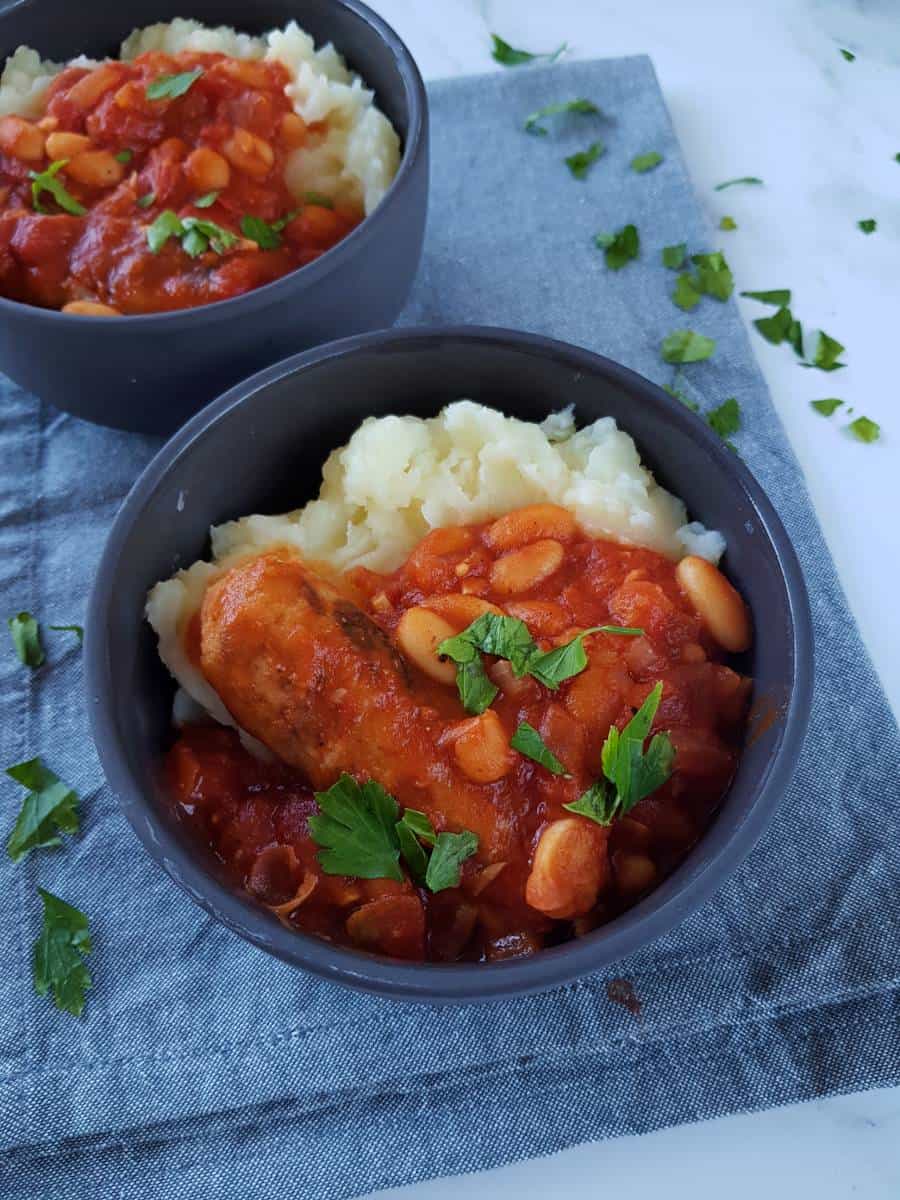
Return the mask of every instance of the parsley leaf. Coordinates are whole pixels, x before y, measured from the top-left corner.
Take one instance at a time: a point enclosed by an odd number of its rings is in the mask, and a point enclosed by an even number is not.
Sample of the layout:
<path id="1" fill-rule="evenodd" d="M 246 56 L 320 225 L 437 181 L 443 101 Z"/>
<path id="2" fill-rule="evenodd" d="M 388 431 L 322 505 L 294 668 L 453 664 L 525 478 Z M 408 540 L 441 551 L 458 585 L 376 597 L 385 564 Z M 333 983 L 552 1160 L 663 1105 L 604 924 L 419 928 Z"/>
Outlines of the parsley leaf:
<path id="1" fill-rule="evenodd" d="M 728 180 L 714 186 L 714 191 L 720 191 L 736 185 L 763 185 L 763 181 L 761 178 L 747 176 L 749 177 L 740 177 Z"/>
<path id="2" fill-rule="evenodd" d="M 628 224 L 614 233 L 598 233 L 593 240 L 598 248 L 603 248 L 606 266 L 611 270 L 619 270 L 638 256 L 640 245 L 639 236 L 636 226 Z"/>
<path id="3" fill-rule="evenodd" d="M 84 631 L 82 626 L 74 624 L 68 625 L 50 625 L 48 628 L 54 631 L 72 632 L 77 638 L 79 645 L 83 644 L 84 636 Z"/>
<path id="4" fill-rule="evenodd" d="M 506 659 L 517 677 L 529 674 L 551 690 L 555 690 L 562 682 L 584 670 L 588 663 L 582 640 L 589 634 L 599 632 L 640 637 L 644 630 L 629 627 L 601 626 L 584 631 L 567 644 L 546 652 L 540 651 L 523 621 L 511 617 L 488 612 L 481 615 L 461 633 L 440 643 L 436 653 L 457 663 L 457 688 L 466 711 L 480 713 L 493 701 L 498 691 L 487 677 L 479 656 L 483 653 Z"/>
<path id="5" fill-rule="evenodd" d="M 481 714 L 492 704 L 499 690 L 489 678 L 480 655 L 476 654 L 472 661 L 457 664 L 457 688 L 460 699 L 466 712 L 475 715 Z"/>
<path id="6" fill-rule="evenodd" d="M 856 55 L 848 49 L 844 48 L 840 48 L 840 52 L 843 57 L 846 61 L 851 62 L 855 61 Z"/>
<path id="7" fill-rule="evenodd" d="M 39 625 L 35 618 L 28 612 L 21 612 L 7 620 L 14 647 L 19 658 L 23 664 L 33 669 L 37 668 L 46 660 L 40 638 Z"/>
<path id="8" fill-rule="evenodd" d="M 198 198 L 193 202 L 194 207 L 203 209 L 213 206 L 221 191 L 215 190 L 207 193 Z"/>
<path id="9" fill-rule="evenodd" d="M 545 686 L 554 691 L 562 682 L 580 673 L 587 667 L 588 661 L 583 642 L 588 635 L 599 632 L 616 635 L 633 636 L 642 636 L 645 632 L 641 628 L 606 625 L 597 627 L 592 627 L 577 635 L 572 641 L 546 652 L 537 651 L 528 659 L 527 672 Z"/>
<path id="10" fill-rule="evenodd" d="M 823 398 L 825 399 L 815 400 L 810 402 L 810 406 L 817 412 L 826 417 L 830 417 L 844 403 L 841 399 L 835 398 Z"/>
<path id="11" fill-rule="evenodd" d="M 679 270 L 683 265 L 686 255 L 686 243 L 683 242 L 664 247 L 662 251 L 662 261 L 664 266 L 670 269 Z"/>
<path id="12" fill-rule="evenodd" d="M 729 440 L 730 436 L 736 434 L 741 426 L 741 415 L 739 403 L 736 398 L 732 397 L 727 399 L 715 408 L 709 411 L 704 415 L 707 423 L 726 443 L 730 448 L 735 449 Z"/>
<path id="13" fill-rule="evenodd" d="M 146 87 L 145 94 L 147 99 L 154 100 L 176 98 L 185 94 L 203 73 L 203 68 L 199 67 L 190 71 L 160 76 Z"/>
<path id="14" fill-rule="evenodd" d="M 182 224 L 189 235 L 195 233 L 203 237 L 207 244 L 204 249 L 208 247 L 220 255 L 237 243 L 238 239 L 237 235 L 214 222 L 201 218 L 191 216 L 183 218 Z"/>
<path id="15" fill-rule="evenodd" d="M 863 219 L 857 222 L 858 227 L 864 234 L 870 234 L 876 231 L 877 227 L 877 221 L 873 218 L 866 219 Z"/>
<path id="16" fill-rule="evenodd" d="M 811 362 L 805 362 L 801 365 L 812 368 L 813 367 L 826 371 L 831 371 L 842 369 L 846 364 L 837 361 L 845 349 L 843 345 L 821 330 L 817 330 L 816 334 L 815 349 Z"/>
<path id="17" fill-rule="evenodd" d="M 44 192 L 49 193 L 59 206 L 67 213 L 78 216 L 84 215 L 87 210 L 69 193 L 62 182 L 56 176 L 69 162 L 68 157 L 51 162 L 47 168 L 39 173 L 30 170 L 27 175 L 31 181 L 32 202 L 35 212 L 48 213 L 41 201 L 41 197 Z"/>
<path id="18" fill-rule="evenodd" d="M 7 853 L 13 862 L 18 862 L 34 849 L 57 847 L 62 844 L 61 835 L 78 833 L 79 825 L 77 810 L 78 796 L 36 757 L 8 768 L 5 773 L 28 790 L 14 827 L 7 842 Z"/>
<path id="19" fill-rule="evenodd" d="M 690 311 L 700 302 L 701 296 L 696 286 L 695 279 L 688 273 L 684 273 L 678 276 L 675 289 L 672 295 L 673 302 L 684 311 Z"/>
<path id="20" fill-rule="evenodd" d="M 333 199 L 323 193 L 313 191 L 309 191 L 303 194 L 303 203 L 307 205 L 334 209 L 334 203 Z M 285 223 L 296 215 L 292 213 L 291 217 L 286 219 Z"/>
<path id="21" fill-rule="evenodd" d="M 169 239 L 174 236 L 181 237 L 184 233 L 184 227 L 178 215 L 173 210 L 166 210 L 161 213 L 155 219 L 147 228 L 146 234 L 149 248 L 152 253 L 158 253 Z"/>
<path id="22" fill-rule="evenodd" d="M 461 864 L 478 850 L 478 836 L 469 830 L 458 833 L 443 832 L 438 835 L 428 863 L 425 879 L 426 886 L 434 893 L 459 885 Z"/>
<path id="23" fill-rule="evenodd" d="M 731 215 L 723 215 L 720 220 L 719 225 L 719 229 L 725 231 L 733 231 L 738 228 L 737 224 Z"/>
<path id="24" fill-rule="evenodd" d="M 521 721 L 510 740 L 510 745 L 524 755 L 543 766 L 554 775 L 567 775 L 568 773 L 564 765 L 546 745 L 538 731 L 527 722 Z"/>
<path id="25" fill-rule="evenodd" d="M 138 206 L 143 209 L 148 208 L 154 204 L 156 200 L 155 192 L 151 191 L 140 197 L 136 202 Z"/>
<path id="26" fill-rule="evenodd" d="M 632 170 L 638 173 L 644 173 L 652 169 L 663 161 L 663 156 L 657 152 L 653 151 L 636 156 L 632 159 L 630 165 Z"/>
<path id="27" fill-rule="evenodd" d="M 786 307 L 790 305 L 791 301 L 791 291 L 788 289 L 774 289 L 766 291 L 743 291 L 739 294 L 743 297 L 751 298 L 763 303 L 774 305 L 780 307 Z"/>
<path id="28" fill-rule="evenodd" d="M 661 345 L 661 351 L 664 361 L 672 363 L 687 363 L 708 359 L 714 353 L 716 344 L 715 340 L 690 330 L 676 330 L 669 334 L 663 341 Z"/>
<path id="29" fill-rule="evenodd" d="M 579 813 L 602 825 L 609 825 L 614 818 L 627 814 L 639 801 L 658 789 L 670 777 L 675 751 L 666 733 L 656 733 L 645 753 L 643 747 L 661 700 L 663 684 L 658 682 L 639 709 L 621 732 L 612 725 L 602 750 L 602 769 L 605 780 L 599 780 L 575 802 L 563 806 L 568 810 Z"/>
<path id="30" fill-rule="evenodd" d="M 240 226 L 243 234 L 258 244 L 261 250 L 277 249 L 282 243 L 281 233 L 285 227 L 297 214 L 296 210 L 289 213 L 282 218 L 272 223 L 267 222 L 261 218 L 251 215 L 245 215 L 241 220 Z"/>
<path id="31" fill-rule="evenodd" d="M 123 149 L 114 155 L 114 157 L 119 163 L 126 164 L 132 159 L 134 152 L 129 149 Z"/>
<path id="32" fill-rule="evenodd" d="M 789 337 L 793 322 L 793 318 L 790 308 L 783 307 L 770 317 L 755 319 L 753 323 L 765 339 L 775 345 L 780 344 Z"/>
<path id="33" fill-rule="evenodd" d="M 399 845 L 395 828 L 400 815 L 398 803 L 377 783 L 370 781 L 361 786 L 347 774 L 343 774 L 328 791 L 314 793 L 320 812 L 309 817 L 308 828 L 313 840 L 322 848 L 318 855 L 319 863 L 327 874 L 349 875 L 361 878 L 387 878 L 402 882 L 403 874 L 399 864 Z"/>
<path id="34" fill-rule="evenodd" d="M 400 823 L 406 827 L 418 838 L 432 848 L 436 840 L 436 833 L 430 820 L 425 813 L 412 809 L 405 809 Z"/>
<path id="35" fill-rule="evenodd" d="M 79 1017 L 83 1010 L 85 993 L 91 984 L 91 977 L 81 958 L 91 952 L 91 941 L 88 929 L 88 920 L 84 913 L 40 887 L 38 891 L 43 901 L 43 922 L 40 934 L 34 945 L 33 962 L 33 981 L 36 994 L 44 996 L 51 990 L 57 1008 Z"/>
<path id="36" fill-rule="evenodd" d="M 412 823 L 408 822 L 407 817 L 416 810 L 406 810 L 402 819 L 396 823 L 395 828 L 401 854 L 412 878 L 420 886 L 424 886 L 428 863 L 428 855 L 418 839 L 420 835 Z M 426 815 L 416 812 L 415 816 L 423 819 L 431 836 L 433 845 L 435 836 L 433 828 Z"/>
<path id="37" fill-rule="evenodd" d="M 847 427 L 854 437 L 863 442 L 867 443 L 871 443 L 879 439 L 881 431 L 878 424 L 865 416 L 862 416 L 857 418 Z"/>
<path id="38" fill-rule="evenodd" d="M 567 43 L 563 43 L 554 53 L 532 53 L 514 48 L 495 34 L 490 34 L 493 44 L 491 56 L 495 61 L 507 67 L 513 67 L 540 60 L 546 60 L 550 63 L 557 61 L 568 48 Z"/>
<path id="39" fill-rule="evenodd" d="M 583 115 L 600 115 L 601 111 L 591 100 L 580 98 L 569 101 L 549 104 L 535 111 L 527 117 L 524 126 L 525 131 L 540 136 L 545 136 L 548 132 L 547 128 L 540 123 L 547 117 L 563 114 L 571 113 Z"/>
<path id="40" fill-rule="evenodd" d="M 732 294 L 734 283 L 732 274 L 723 254 L 719 252 L 692 255 L 691 261 L 697 269 L 696 278 L 696 286 L 699 291 L 712 296 L 721 301 L 727 300 Z"/>
<path id="41" fill-rule="evenodd" d="M 583 151 L 579 151 L 563 159 L 574 178 L 581 180 L 585 179 L 591 166 L 604 153 L 605 148 L 602 142 L 596 141 Z"/>

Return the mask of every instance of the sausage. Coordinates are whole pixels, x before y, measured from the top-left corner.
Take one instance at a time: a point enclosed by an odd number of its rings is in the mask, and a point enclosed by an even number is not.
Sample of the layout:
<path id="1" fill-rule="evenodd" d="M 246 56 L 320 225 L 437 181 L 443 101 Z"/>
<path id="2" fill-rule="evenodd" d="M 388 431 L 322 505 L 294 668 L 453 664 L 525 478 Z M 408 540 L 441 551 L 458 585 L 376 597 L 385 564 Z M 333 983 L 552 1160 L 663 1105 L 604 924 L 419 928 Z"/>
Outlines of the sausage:
<path id="1" fill-rule="evenodd" d="M 280 759 L 302 770 L 316 790 L 328 789 L 342 772 L 381 783 L 403 806 L 426 811 L 439 829 L 470 829 L 479 836 L 480 857 L 489 861 L 504 855 L 515 832 L 500 825 L 481 785 L 472 782 L 456 764 L 451 745 L 438 742 L 448 727 L 434 703 L 456 704 L 447 688 L 415 673 L 398 652 L 386 633 L 344 594 L 289 551 L 271 551 L 232 568 L 208 587 L 201 609 L 201 670 L 239 725 L 268 746 Z"/>

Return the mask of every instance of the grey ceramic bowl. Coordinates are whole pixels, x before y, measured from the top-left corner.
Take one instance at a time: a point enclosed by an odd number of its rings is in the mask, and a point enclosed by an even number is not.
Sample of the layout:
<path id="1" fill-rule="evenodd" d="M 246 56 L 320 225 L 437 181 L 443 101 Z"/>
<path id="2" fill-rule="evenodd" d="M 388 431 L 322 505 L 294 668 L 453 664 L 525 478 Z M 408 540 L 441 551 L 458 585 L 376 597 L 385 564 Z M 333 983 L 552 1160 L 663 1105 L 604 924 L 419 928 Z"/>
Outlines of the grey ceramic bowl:
<path id="1" fill-rule="evenodd" d="M 59 408 L 98 423 L 143 432 L 170 433 L 207 402 L 239 380 L 286 355 L 326 341 L 392 324 L 406 301 L 421 256 L 428 192 L 428 124 L 426 91 L 412 56 L 390 27 L 358 0 L 130 0 L 127 5 L 80 3 L 75 0 L 22 0 L 0 7 L 0 59 L 23 43 L 60 62 L 80 54 L 117 55 L 120 41 L 136 27 L 187 15 L 211 25 L 226 24 L 257 35 L 295 19 L 320 44 L 331 40 L 370 87 L 401 138 L 402 158 L 397 176 L 379 207 L 345 239 L 310 265 L 238 298 L 171 313 L 109 318 L 73 316 L 0 298 L 0 369 L 26 389 Z"/>
<path id="2" fill-rule="evenodd" d="M 608 965 L 666 932 L 700 906 L 736 868 L 766 827 L 793 771 L 805 730 L 810 702 L 812 651 L 808 604 L 800 568 L 784 529 L 768 500 L 742 463 L 686 408 L 637 374 L 592 353 L 534 335 L 476 327 L 378 333 L 344 340 L 291 358 L 241 384 L 196 416 L 162 449 L 130 493 L 112 528 L 91 599 L 86 642 L 88 689 L 94 736 L 108 780 L 149 853 L 200 905 L 243 937 L 296 966 L 376 994 L 432 1001 L 500 997 L 546 988 Z M 748 740 L 736 778 L 715 823 L 682 865 L 659 888 L 619 919 L 587 936 L 523 960 L 484 965 L 408 964 L 342 948 L 284 929 L 271 914 L 224 886 L 172 816 L 161 791 L 160 759 L 169 738 L 173 684 L 157 657 L 154 637 L 142 617 L 148 587 L 207 553 L 209 525 L 254 512 L 277 512 L 296 507 L 317 493 L 323 461 L 370 414 L 434 415 L 445 403 L 468 396 L 530 421 L 574 402 L 579 425 L 610 414 L 634 437 L 645 460 L 663 484 L 684 498 L 692 516 L 723 532 L 729 545 L 723 566 L 749 602 L 758 636 L 746 663 L 766 715 Z"/>

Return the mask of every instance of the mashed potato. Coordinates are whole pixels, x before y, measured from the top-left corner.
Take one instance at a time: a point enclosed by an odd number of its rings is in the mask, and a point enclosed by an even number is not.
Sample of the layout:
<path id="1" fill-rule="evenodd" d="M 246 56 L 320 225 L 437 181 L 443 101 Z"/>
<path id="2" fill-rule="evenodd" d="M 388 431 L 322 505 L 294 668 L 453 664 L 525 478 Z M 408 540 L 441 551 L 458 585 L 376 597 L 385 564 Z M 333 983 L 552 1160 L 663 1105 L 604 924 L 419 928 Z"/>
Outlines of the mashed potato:
<path id="1" fill-rule="evenodd" d="M 160 656 L 187 695 L 180 696 L 175 716 L 189 714 L 188 698 L 223 724 L 234 724 L 222 702 L 185 653 L 185 635 L 209 582 L 237 561 L 275 546 L 292 546 L 305 556 L 342 570 L 361 565 L 383 573 L 397 568 L 426 533 L 442 526 L 482 521 L 528 504 L 547 501 L 569 508 L 589 535 L 649 547 L 677 560 L 689 552 L 717 563 L 726 546 L 721 535 L 687 519 L 683 502 L 658 485 L 641 461 L 633 440 L 607 416 L 576 432 L 571 408 L 550 416 L 540 425 L 506 417 L 496 410 L 465 400 L 449 405 L 434 419 L 392 416 L 366 419 L 345 446 L 333 452 L 325 464 L 319 498 L 293 512 L 276 516 L 252 515 L 211 529 L 213 562 L 199 562 L 151 589 L 146 616 L 159 637 Z"/>
<path id="2" fill-rule="evenodd" d="M 285 168 L 286 183 L 299 199 L 308 191 L 320 192 L 340 202 L 358 206 L 368 215 L 379 203 L 397 172 L 400 158 L 399 138 L 385 115 L 374 105 L 374 96 L 359 77 L 349 71 L 342 57 L 330 43 L 317 50 L 311 37 L 293 22 L 258 39 L 226 27 L 209 28 L 193 20 L 180 19 L 135 30 L 123 43 L 119 55 L 125 62 L 151 50 L 173 54 L 185 50 L 222 53 L 237 58 L 282 61 L 292 76 L 285 90 L 295 109 L 307 124 L 316 124 L 319 132 L 311 133 L 305 144 L 290 155 Z M 16 114 L 32 118 L 40 116 L 46 90 L 65 65 L 42 59 L 35 50 L 22 46 L 7 61 L 0 80 L 0 115 Z M 73 60 L 78 65 L 96 65 L 83 57 Z"/>

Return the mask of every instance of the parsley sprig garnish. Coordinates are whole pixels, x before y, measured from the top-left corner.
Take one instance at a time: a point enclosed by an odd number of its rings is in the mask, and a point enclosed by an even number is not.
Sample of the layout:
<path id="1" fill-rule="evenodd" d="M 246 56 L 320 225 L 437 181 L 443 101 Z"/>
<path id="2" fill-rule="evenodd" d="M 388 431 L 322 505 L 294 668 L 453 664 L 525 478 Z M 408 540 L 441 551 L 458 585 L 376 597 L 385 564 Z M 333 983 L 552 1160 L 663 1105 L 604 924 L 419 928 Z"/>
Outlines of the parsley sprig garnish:
<path id="1" fill-rule="evenodd" d="M 564 42 L 553 53 L 533 53 L 514 48 L 497 35 L 492 33 L 491 37 L 493 45 L 491 56 L 495 61 L 506 67 L 514 67 L 538 61 L 555 62 L 568 50 L 568 45 Z"/>
<path id="2" fill-rule="evenodd" d="M 270 223 L 259 217 L 248 215 L 243 216 L 240 223 L 241 231 L 246 237 L 256 242 L 262 250 L 277 249 L 282 243 L 282 232 L 289 222 L 293 220 L 298 214 L 299 210 L 293 210 L 280 219 Z"/>
<path id="3" fill-rule="evenodd" d="M 544 767 L 554 775 L 560 776 L 568 775 L 566 767 L 545 743 L 538 730 L 525 721 L 521 721 L 510 740 L 511 747 Z"/>
<path id="4" fill-rule="evenodd" d="M 495 698 L 498 690 L 487 677 L 480 654 L 488 654 L 508 661 L 516 678 L 530 675 L 551 690 L 556 690 L 562 682 L 580 673 L 586 668 L 588 661 L 583 642 L 588 635 L 599 632 L 627 636 L 641 636 L 644 631 L 638 628 L 607 625 L 589 628 L 567 643 L 550 651 L 542 651 L 536 644 L 524 622 L 514 617 L 487 612 L 480 616 L 458 635 L 444 640 L 437 647 L 437 655 L 449 658 L 457 664 L 457 685 L 461 701 L 469 713 L 482 713 Z"/>
<path id="5" fill-rule="evenodd" d="M 664 685 L 659 681 L 641 706 L 621 732 L 612 725 L 602 750 L 602 776 L 578 800 L 563 806 L 568 810 L 586 817 L 605 827 L 616 819 L 627 814 L 639 801 L 658 789 L 671 775 L 675 752 L 667 733 L 656 733 L 645 752 L 644 745 L 661 700 Z"/>
<path id="6" fill-rule="evenodd" d="M 236 234 L 214 222 L 202 218 L 190 216 L 182 218 L 172 210 L 164 210 L 147 228 L 146 232 L 149 249 L 157 254 L 173 236 L 180 241 L 182 250 L 193 258 L 211 249 L 220 256 L 232 248 L 239 240 Z"/>
<path id="7" fill-rule="evenodd" d="M 33 959 L 33 977 L 35 990 L 40 996 L 52 992 L 56 1007 L 79 1017 L 83 1011 L 85 994 L 92 981 L 82 958 L 92 950 L 87 917 L 84 913 L 44 889 L 38 889 L 43 902 L 43 922 L 40 934 L 35 943 Z"/>
<path id="8" fill-rule="evenodd" d="M 67 157 L 50 163 L 44 171 L 40 172 L 29 171 L 28 176 L 31 181 L 32 203 L 35 211 L 41 213 L 50 212 L 43 204 L 41 198 L 44 193 L 49 194 L 64 211 L 72 215 L 79 216 L 84 215 L 87 210 L 68 192 L 63 183 L 57 176 L 70 161 Z"/>
<path id="9" fill-rule="evenodd" d="M 414 880 L 434 893 L 459 885 L 461 863 L 477 851 L 479 838 L 470 831 L 436 833 L 426 814 L 408 808 L 402 813 L 398 802 L 378 783 L 370 780 L 361 785 L 344 773 L 328 791 L 314 793 L 320 811 L 309 818 L 308 826 L 311 837 L 321 847 L 318 859 L 324 873 L 370 879 L 383 878 L 403 882 L 404 874 L 400 864 L 401 856 Z"/>
<path id="10" fill-rule="evenodd" d="M 160 76 L 148 85 L 145 90 L 145 94 L 148 100 L 171 99 L 184 95 L 204 72 L 202 66 L 189 71 Z"/>
<path id="11" fill-rule="evenodd" d="M 77 834 L 79 827 L 77 794 L 37 758 L 6 768 L 6 775 L 28 790 L 14 827 L 7 841 L 7 853 L 13 862 L 18 862 L 34 849 L 59 847 L 62 843 L 61 834 Z"/>

